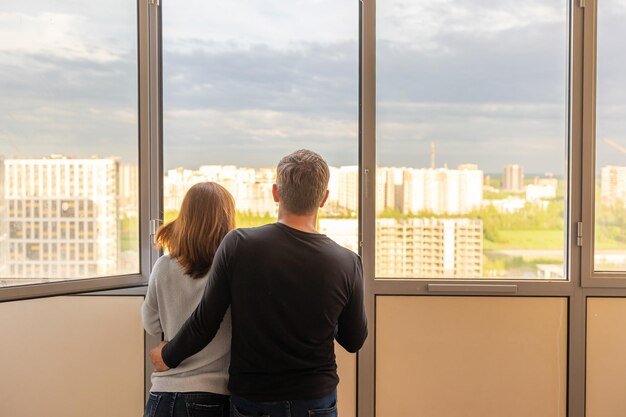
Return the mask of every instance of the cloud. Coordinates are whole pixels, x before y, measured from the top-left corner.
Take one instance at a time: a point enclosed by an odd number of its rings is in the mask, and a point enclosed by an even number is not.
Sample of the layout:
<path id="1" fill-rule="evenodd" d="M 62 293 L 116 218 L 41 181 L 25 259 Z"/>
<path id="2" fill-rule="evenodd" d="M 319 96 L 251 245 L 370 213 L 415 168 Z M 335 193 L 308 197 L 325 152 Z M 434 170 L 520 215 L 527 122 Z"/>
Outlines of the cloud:
<path id="1" fill-rule="evenodd" d="M 451 167 L 464 163 L 476 163 L 487 172 L 499 172 L 505 163 L 518 163 L 524 165 L 527 172 L 539 173 L 547 171 L 562 173 L 564 166 L 566 138 L 564 115 L 557 106 L 528 103 L 426 103 L 392 104 L 379 109 L 377 136 L 378 161 L 382 164 L 420 167 L 429 166 L 430 142 L 435 143 L 437 151 L 437 166 L 445 164 Z M 402 154 L 396 151 L 402 149 Z"/>
<path id="2" fill-rule="evenodd" d="M 190 52 L 183 52 L 167 47 L 164 54 L 164 95 L 165 105 L 174 108 L 268 109 L 318 113 L 355 111 L 358 100 L 358 44 L 354 42 L 339 43 L 328 45 L 311 43 L 301 46 L 302 51 L 285 51 L 273 49 L 266 45 L 255 45 L 248 51 L 236 50 L 224 52 L 206 50 L 211 45 L 195 41 L 189 43 L 197 46 Z"/>
<path id="3" fill-rule="evenodd" d="M 464 2 L 457 0 L 435 0 L 427 2 L 418 2 L 407 0 L 385 0 L 377 4 L 377 39 L 409 45 L 409 49 L 419 51 L 445 51 L 451 46 L 441 40 L 450 35 L 487 39 L 497 39 L 501 33 L 513 30 L 529 32 L 538 26 L 563 23 L 565 16 L 565 3 L 548 3 L 542 0 L 530 0 L 522 3 L 510 0 L 482 0 L 478 2 Z"/>
<path id="4" fill-rule="evenodd" d="M 0 12 L 0 53 L 27 55 L 44 55 L 74 60 L 87 60 L 102 63 L 108 63 L 120 60 L 127 51 L 118 49 L 119 43 L 104 42 L 102 37 L 93 32 L 99 25 L 91 26 L 92 21 L 87 17 L 76 14 L 41 12 L 32 14 L 17 12 Z M 132 47 L 132 39 L 127 45 Z"/>
<path id="5" fill-rule="evenodd" d="M 164 156 L 166 168 L 179 166 L 196 167 L 202 164 L 229 164 L 244 165 L 256 167 L 273 166 L 281 156 L 299 148 L 307 148 L 319 151 L 326 156 L 330 164 L 345 165 L 357 163 L 357 119 L 339 119 L 323 115 L 315 115 L 267 110 L 244 110 L 226 111 L 219 109 L 205 109 L 203 110 L 173 110 L 165 114 L 164 147 L 166 151 Z"/>
<path id="6" fill-rule="evenodd" d="M 308 43 L 315 42 L 326 44 L 358 40 L 358 2 L 339 2 L 331 0 L 267 0 L 260 2 L 245 0 L 218 0 L 209 2 L 205 0 L 163 1 L 163 33 L 169 43 L 179 50 L 186 52 L 198 45 L 208 46 L 212 42 L 211 51 L 215 52 L 217 47 L 222 52 L 237 50 L 247 50 L 259 44 L 268 45 L 271 49 L 280 51 L 297 50 Z M 194 46 L 186 44 L 190 41 Z"/>
<path id="7" fill-rule="evenodd" d="M 528 172 L 563 171 L 565 155 L 567 47 L 567 26 L 564 4 L 537 1 L 487 0 L 477 3 L 443 0 L 424 2 L 382 0 L 378 2 L 377 83 L 377 160 L 384 165 L 428 166 L 431 140 L 437 143 L 437 164 L 476 163 L 488 172 L 499 172 L 504 163 L 522 163 Z M 358 75 L 357 4 L 334 4 L 328 0 L 251 2 L 240 0 L 214 2 L 196 1 L 163 3 L 164 33 L 164 155 L 166 168 L 214 163 L 260 166 L 274 165 L 277 157 L 301 146 L 322 152 L 334 166 L 357 163 Z M 0 154 L 14 153 L 25 144 L 43 153 L 110 154 L 112 150 L 130 163 L 137 158 L 137 97 L 134 11 L 119 3 L 110 13 L 78 9 L 80 3 L 68 1 L 80 14 L 53 6 L 45 12 L 30 10 L 7 12 L 0 5 L 0 34 L 28 32 L 18 43 L 0 39 L 0 88 L 5 99 L 0 103 Z M 599 97 L 606 99 L 604 133 L 615 139 L 623 126 L 623 81 L 624 54 L 607 53 L 599 56 Z M 599 52 L 621 50 L 622 24 L 601 33 Z M 40 45 L 35 41 L 36 26 L 46 24 L 46 16 L 58 22 L 57 31 Z M 20 29 L 17 20 L 28 23 Z"/>
<path id="8" fill-rule="evenodd" d="M 78 156 L 100 155 L 104 156 L 117 155 L 130 162 L 137 162 L 137 26 L 136 6 L 124 0 L 112 0 L 104 11 L 101 4 L 72 0 L 61 2 L 3 2 L 0 6 L 0 89 L 4 98 L 0 101 L 0 156 L 41 156 L 56 153 Z"/>

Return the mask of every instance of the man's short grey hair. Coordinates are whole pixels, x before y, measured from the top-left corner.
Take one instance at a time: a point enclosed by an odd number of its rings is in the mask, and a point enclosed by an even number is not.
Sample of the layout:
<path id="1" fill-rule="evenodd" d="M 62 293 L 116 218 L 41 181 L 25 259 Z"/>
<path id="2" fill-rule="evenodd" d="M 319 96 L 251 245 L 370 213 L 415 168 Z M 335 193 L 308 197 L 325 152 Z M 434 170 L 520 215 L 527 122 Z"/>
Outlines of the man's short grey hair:
<path id="1" fill-rule="evenodd" d="M 328 165 L 320 155 L 314 152 L 302 149 L 294 152 L 282 158 L 277 167 L 277 182 L 280 204 L 289 212 L 298 215 L 311 214 L 321 205 L 328 187 L 330 172 Z"/>

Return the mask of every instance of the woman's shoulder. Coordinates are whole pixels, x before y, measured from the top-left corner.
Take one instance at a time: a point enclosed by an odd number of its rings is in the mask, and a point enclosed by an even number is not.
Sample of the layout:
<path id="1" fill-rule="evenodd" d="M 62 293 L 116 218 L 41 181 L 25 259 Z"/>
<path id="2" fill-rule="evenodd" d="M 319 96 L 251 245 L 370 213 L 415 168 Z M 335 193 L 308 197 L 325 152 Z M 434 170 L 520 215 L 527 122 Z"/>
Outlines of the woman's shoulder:
<path id="1" fill-rule="evenodd" d="M 158 279 L 162 280 L 166 277 L 171 274 L 172 267 L 178 264 L 177 263 L 176 259 L 166 254 L 158 258 L 152 268 L 151 273 L 151 279 Z"/>
<path id="2" fill-rule="evenodd" d="M 153 271 L 157 269 L 168 268 L 172 263 L 176 262 L 175 258 L 173 258 L 169 255 L 167 254 L 163 254 L 165 255 L 160 256 L 155 263 L 152 269 Z"/>
<path id="3" fill-rule="evenodd" d="M 175 257 L 164 254 L 156 261 L 152 269 L 151 278 L 162 282 L 166 281 L 179 283 L 178 282 L 186 280 L 181 280 L 181 278 L 188 278 L 192 280 L 190 276 L 185 273 L 184 269 Z M 203 277 L 192 281 L 202 281 Z"/>

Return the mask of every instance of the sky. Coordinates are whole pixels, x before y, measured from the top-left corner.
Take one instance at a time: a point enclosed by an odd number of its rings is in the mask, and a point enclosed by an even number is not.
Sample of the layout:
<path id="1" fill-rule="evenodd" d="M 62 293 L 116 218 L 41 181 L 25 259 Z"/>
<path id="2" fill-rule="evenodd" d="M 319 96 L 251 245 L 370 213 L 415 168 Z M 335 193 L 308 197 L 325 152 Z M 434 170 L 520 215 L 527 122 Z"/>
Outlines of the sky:
<path id="1" fill-rule="evenodd" d="M 377 0 L 377 162 L 384 166 L 428 167 L 431 142 L 436 144 L 436 166 L 475 163 L 487 173 L 499 173 L 506 164 L 522 164 L 528 173 L 564 173 L 567 128 L 567 12 L 564 0 L 486 0 L 470 3 L 459 0 Z M 279 1 L 223 0 L 162 0 L 163 25 L 164 168 L 183 166 L 194 169 L 203 164 L 231 164 L 256 167 L 273 166 L 281 156 L 301 147 L 319 151 L 332 166 L 357 164 L 358 106 L 358 1 L 304 0 Z M 104 11 L 101 4 L 74 0 L 46 1 L 0 3 L 0 155 L 38 157 L 58 152 L 72 156 L 119 156 L 124 163 L 137 161 L 137 82 L 136 9 L 134 0 L 111 0 Z M 626 148 L 626 60 L 621 39 L 626 38 L 626 0 L 604 0 L 600 5 L 598 59 L 598 164 L 626 165 L 626 157 L 603 141 L 608 138 Z"/>

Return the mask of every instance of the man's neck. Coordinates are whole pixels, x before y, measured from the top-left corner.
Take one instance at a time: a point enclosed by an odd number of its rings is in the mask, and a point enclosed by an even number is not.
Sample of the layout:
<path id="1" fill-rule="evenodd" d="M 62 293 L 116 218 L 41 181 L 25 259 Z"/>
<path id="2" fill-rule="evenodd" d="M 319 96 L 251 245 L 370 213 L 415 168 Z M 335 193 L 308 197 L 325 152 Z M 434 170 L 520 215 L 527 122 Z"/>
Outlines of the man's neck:
<path id="1" fill-rule="evenodd" d="M 304 232 L 313 233 L 318 233 L 315 226 L 316 225 L 317 209 L 314 213 L 307 215 L 296 215 L 285 210 L 279 207 L 278 216 L 277 221 L 290 227 Z"/>

